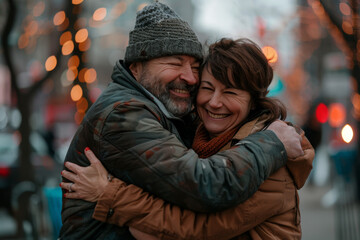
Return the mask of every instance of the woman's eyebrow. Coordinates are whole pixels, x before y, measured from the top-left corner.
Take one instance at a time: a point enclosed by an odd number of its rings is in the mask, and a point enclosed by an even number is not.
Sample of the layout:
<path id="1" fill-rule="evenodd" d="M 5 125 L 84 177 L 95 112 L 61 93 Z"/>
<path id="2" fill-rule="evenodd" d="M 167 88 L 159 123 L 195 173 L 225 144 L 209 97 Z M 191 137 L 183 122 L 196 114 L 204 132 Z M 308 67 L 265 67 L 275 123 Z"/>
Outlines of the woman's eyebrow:
<path id="1" fill-rule="evenodd" d="M 212 83 L 208 81 L 204 80 L 202 80 L 201 83 L 205 83 L 213 87 Z"/>

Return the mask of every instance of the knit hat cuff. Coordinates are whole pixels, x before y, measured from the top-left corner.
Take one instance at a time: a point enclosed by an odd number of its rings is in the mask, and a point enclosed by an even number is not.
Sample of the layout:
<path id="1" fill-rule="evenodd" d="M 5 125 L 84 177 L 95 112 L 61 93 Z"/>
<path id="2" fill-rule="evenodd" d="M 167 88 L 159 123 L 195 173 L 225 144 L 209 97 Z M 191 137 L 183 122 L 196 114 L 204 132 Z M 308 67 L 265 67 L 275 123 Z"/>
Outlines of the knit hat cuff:
<path id="1" fill-rule="evenodd" d="M 186 39 L 180 39 L 164 38 L 162 39 L 150 40 L 133 44 L 128 46 L 126 50 L 125 61 L 127 65 L 133 62 L 143 61 L 148 60 L 155 58 L 173 55 L 187 55 L 195 57 L 197 59 L 201 60 L 203 56 L 201 43 L 197 41 L 193 41 Z"/>

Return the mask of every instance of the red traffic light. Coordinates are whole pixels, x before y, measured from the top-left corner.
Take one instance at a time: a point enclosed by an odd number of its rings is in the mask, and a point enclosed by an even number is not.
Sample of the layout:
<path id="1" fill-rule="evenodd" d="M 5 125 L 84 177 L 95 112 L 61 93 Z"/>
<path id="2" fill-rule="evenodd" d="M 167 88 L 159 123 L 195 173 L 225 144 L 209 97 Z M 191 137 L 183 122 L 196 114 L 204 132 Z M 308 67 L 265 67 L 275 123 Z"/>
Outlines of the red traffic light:
<path id="1" fill-rule="evenodd" d="M 329 115 L 328 107 L 323 103 L 320 103 L 316 108 L 315 112 L 316 118 L 318 122 L 323 123 L 327 122 Z"/>

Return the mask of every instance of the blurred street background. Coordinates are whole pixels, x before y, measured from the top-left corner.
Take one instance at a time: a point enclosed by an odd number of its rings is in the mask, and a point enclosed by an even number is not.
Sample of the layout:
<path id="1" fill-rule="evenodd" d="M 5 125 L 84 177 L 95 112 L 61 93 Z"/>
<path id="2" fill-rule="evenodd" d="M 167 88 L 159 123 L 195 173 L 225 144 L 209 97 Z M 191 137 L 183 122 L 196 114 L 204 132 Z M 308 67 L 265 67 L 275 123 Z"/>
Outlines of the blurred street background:
<path id="1" fill-rule="evenodd" d="M 81 122 L 87 110 L 109 83 L 113 66 L 117 60 L 123 58 L 128 41 L 128 33 L 134 27 L 136 11 L 153 1 L 149 0 L 45 0 L 0 0 L 0 216 L 0 239 L 56 239 L 60 228 L 61 192 L 58 186 L 65 155 L 73 135 Z M 190 23 L 205 46 L 223 37 L 247 37 L 259 44 L 274 67 L 275 74 L 269 95 L 282 99 L 288 110 L 288 120 L 302 127 L 316 150 L 313 171 L 304 188 L 299 190 L 304 240 L 353 240 L 360 239 L 360 159 L 359 155 L 360 99 L 360 31 L 360 4 L 358 0 L 183 0 L 159 0 L 170 5 L 179 15 Z"/>

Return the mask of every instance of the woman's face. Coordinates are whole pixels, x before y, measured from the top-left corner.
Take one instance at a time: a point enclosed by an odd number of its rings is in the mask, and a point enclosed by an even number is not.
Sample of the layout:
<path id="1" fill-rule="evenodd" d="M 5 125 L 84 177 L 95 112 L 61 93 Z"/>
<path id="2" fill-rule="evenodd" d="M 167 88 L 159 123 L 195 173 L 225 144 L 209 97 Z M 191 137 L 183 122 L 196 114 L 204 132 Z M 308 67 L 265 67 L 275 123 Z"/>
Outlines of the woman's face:
<path id="1" fill-rule="evenodd" d="M 197 97 L 197 110 L 203 122 L 205 127 L 211 136 L 213 137 L 223 133 L 226 131 L 236 127 L 245 120 L 249 113 L 251 108 L 250 103 L 251 98 L 249 93 L 243 90 L 232 88 L 228 88 L 219 81 L 215 79 L 209 71 L 205 68 L 202 74 L 199 90 Z"/>

